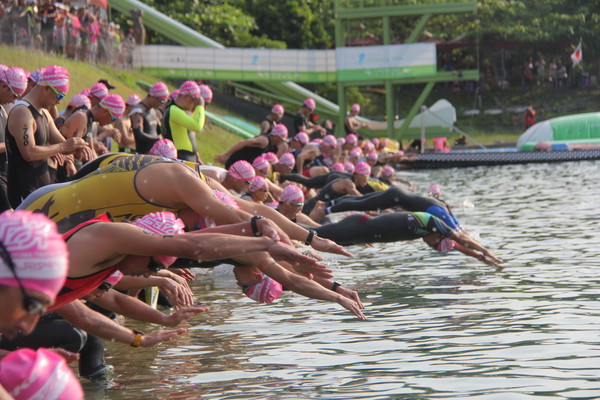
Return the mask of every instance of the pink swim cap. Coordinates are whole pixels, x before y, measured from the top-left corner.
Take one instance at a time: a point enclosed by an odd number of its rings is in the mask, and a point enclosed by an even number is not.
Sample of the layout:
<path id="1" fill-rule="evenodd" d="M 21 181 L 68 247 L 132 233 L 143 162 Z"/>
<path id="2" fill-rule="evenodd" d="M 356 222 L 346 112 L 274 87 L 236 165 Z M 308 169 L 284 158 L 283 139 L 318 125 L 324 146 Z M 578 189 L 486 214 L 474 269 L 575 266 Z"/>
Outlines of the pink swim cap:
<path id="1" fill-rule="evenodd" d="M 312 111 L 316 108 L 316 104 L 314 100 L 315 99 L 309 98 L 303 102 L 303 105 L 310 109 Z"/>
<path id="2" fill-rule="evenodd" d="M 367 159 L 371 161 L 377 161 L 378 159 L 378 153 L 374 152 L 369 152 L 367 156 Z"/>
<path id="3" fill-rule="evenodd" d="M 371 152 L 371 151 L 375 150 L 375 146 L 371 141 L 367 141 L 364 146 L 363 149 L 363 151 L 367 152 Z"/>
<path id="4" fill-rule="evenodd" d="M 360 161 L 356 164 L 354 172 L 361 175 L 369 176 L 371 173 L 371 167 L 365 162 Z"/>
<path id="5" fill-rule="evenodd" d="M 46 68 L 40 68 L 36 70 L 29 75 L 29 79 L 36 83 L 38 83 L 42 76 L 45 69 Z"/>
<path id="6" fill-rule="evenodd" d="M 7 355 L 0 363 L 0 383 L 10 394 L 16 400 L 29 400 L 33 399 L 52 400 L 79 400 L 85 397 L 80 383 L 62 356 L 51 350 L 44 348 L 40 348 L 36 351 L 28 348 L 22 348 Z"/>
<path id="7" fill-rule="evenodd" d="M 257 302 L 262 303 L 272 303 L 275 299 L 279 298 L 281 294 L 283 289 L 282 285 L 278 282 L 263 274 L 264 276 L 263 281 L 249 286 L 244 292 L 248 297 Z"/>
<path id="8" fill-rule="evenodd" d="M 431 184 L 428 188 L 427 190 L 430 195 L 434 197 L 438 197 L 441 195 L 441 191 L 440 187 L 436 184 Z"/>
<path id="9" fill-rule="evenodd" d="M 346 162 L 345 164 L 344 162 L 344 167 L 345 171 L 349 173 L 353 173 L 354 171 L 354 164 L 350 162 Z"/>
<path id="10" fill-rule="evenodd" d="M 262 156 L 263 157 L 271 164 L 275 164 L 279 162 L 279 159 L 275 153 L 271 152 L 266 152 L 268 153 L 263 153 Z"/>
<path id="11" fill-rule="evenodd" d="M 162 236 L 165 235 L 175 235 L 184 233 L 184 223 L 174 214 L 170 212 L 163 212 L 154 213 L 148 214 L 134 221 L 133 224 L 153 234 Z M 156 256 L 155 258 L 161 262 L 167 267 L 174 263 L 177 258 L 170 256 Z"/>
<path id="12" fill-rule="evenodd" d="M 296 140 L 299 142 L 303 145 L 305 145 L 309 143 L 309 137 L 307 133 L 302 131 L 300 131 L 291 139 Z"/>
<path id="13" fill-rule="evenodd" d="M 439 243 L 436 249 L 436 251 L 441 252 L 446 252 L 451 250 L 455 248 L 456 243 L 454 240 L 447 238 L 443 238 Z"/>
<path id="14" fill-rule="evenodd" d="M 362 155 L 362 150 L 358 147 L 356 147 L 348 154 L 352 157 L 360 158 Z"/>
<path id="15" fill-rule="evenodd" d="M 345 144 L 346 143 L 346 139 L 344 138 L 339 137 L 338 139 L 337 137 L 337 144 L 340 145 L 340 146 Z"/>
<path id="16" fill-rule="evenodd" d="M 360 112 L 361 107 L 360 106 L 360 105 L 356 103 L 351 106 L 351 111 L 356 113 Z"/>
<path id="17" fill-rule="evenodd" d="M 333 148 L 334 148 L 337 146 L 337 142 L 336 138 L 332 135 L 325 135 L 327 136 L 323 137 L 323 141 L 322 143 Z"/>
<path id="18" fill-rule="evenodd" d="M 80 93 L 81 94 L 85 96 L 91 96 L 90 89 L 88 88 L 83 89 Z"/>
<path id="19" fill-rule="evenodd" d="M 177 150 L 173 142 L 169 139 L 162 139 L 157 141 L 149 151 L 149 154 L 152 155 L 159 156 L 171 159 L 177 159 Z"/>
<path id="20" fill-rule="evenodd" d="M 73 107 L 76 108 L 83 106 L 85 106 L 89 109 L 91 109 L 91 103 L 89 99 L 90 98 L 86 96 L 81 94 L 77 94 L 72 97 L 68 105 Z"/>
<path id="21" fill-rule="evenodd" d="M 161 100 L 165 101 L 168 99 L 169 95 L 169 90 L 166 84 L 162 82 L 158 81 L 160 82 L 157 82 L 151 87 L 149 91 L 149 95 L 157 98 Z"/>
<path id="22" fill-rule="evenodd" d="M 121 118 L 124 112 L 125 108 L 125 104 L 121 96 L 117 94 L 110 94 L 102 99 L 99 104 L 103 108 L 108 110 L 113 116 L 117 118 Z"/>
<path id="23" fill-rule="evenodd" d="M 293 184 L 290 184 L 284 188 L 281 194 L 280 198 L 280 202 L 304 202 L 305 198 L 301 188 Z"/>
<path id="24" fill-rule="evenodd" d="M 342 163 L 336 162 L 331 167 L 331 168 L 333 171 L 337 171 L 344 172 L 344 165 Z"/>
<path id="25" fill-rule="evenodd" d="M 266 189 L 267 187 L 267 182 L 263 177 L 259 176 L 255 176 L 248 190 L 248 191 L 252 193 L 262 189 Z"/>
<path id="26" fill-rule="evenodd" d="M 376 147 L 379 143 L 379 139 L 375 137 L 376 138 L 372 138 L 371 141 Z"/>
<path id="27" fill-rule="evenodd" d="M 192 81 L 186 81 L 180 86 L 179 91 L 179 95 L 189 95 L 194 98 L 198 98 L 202 95 L 201 94 L 199 86 L 196 82 Z"/>
<path id="28" fill-rule="evenodd" d="M 64 68 L 60 66 L 54 65 L 45 68 L 38 82 L 38 85 L 51 86 L 58 91 L 62 93 L 66 93 L 69 91 L 70 79 L 68 71 Z"/>
<path id="29" fill-rule="evenodd" d="M 213 98 L 213 94 L 212 89 L 208 86 L 209 85 L 203 84 L 198 87 L 200 87 L 201 97 L 204 99 L 205 103 L 210 104 Z"/>
<path id="30" fill-rule="evenodd" d="M 258 156 L 260 157 L 256 157 L 252 163 L 252 165 L 255 170 L 264 174 L 268 174 L 270 169 L 270 163 L 262 156 Z"/>
<path id="31" fill-rule="evenodd" d="M 358 139 L 356 134 L 351 133 L 346 136 L 346 143 L 355 145 L 358 143 Z"/>
<path id="32" fill-rule="evenodd" d="M 175 100 L 178 96 L 180 92 L 180 91 L 181 90 L 177 89 L 172 92 L 171 93 L 170 95 L 171 99 Z"/>
<path id="33" fill-rule="evenodd" d="M 237 161 L 229 167 L 228 172 L 234 179 L 242 181 L 251 182 L 255 176 L 255 171 L 252 165 L 248 162 L 244 160 Z"/>
<path id="34" fill-rule="evenodd" d="M 395 173 L 395 171 L 393 167 L 387 166 L 385 166 L 382 172 L 383 176 L 388 177 L 393 177 Z"/>
<path id="35" fill-rule="evenodd" d="M 128 105 L 134 106 L 141 102 L 141 98 L 136 94 L 132 94 L 129 96 L 125 102 L 127 106 Z"/>
<path id="36" fill-rule="evenodd" d="M 279 164 L 280 163 L 286 166 L 291 169 L 293 169 L 295 165 L 295 158 L 293 154 L 291 153 L 284 153 L 279 160 Z"/>
<path id="37" fill-rule="evenodd" d="M 272 113 L 277 115 L 281 118 L 284 114 L 284 107 L 280 104 L 276 104 L 272 107 L 271 112 Z"/>
<path id="38" fill-rule="evenodd" d="M 286 126 L 282 124 L 277 124 L 271 131 L 270 133 L 271 135 L 279 137 L 283 139 L 286 139 L 288 135 L 288 131 Z"/>
<path id="39" fill-rule="evenodd" d="M 24 93 L 27 87 L 27 76 L 25 72 L 22 68 L 18 67 L 12 67 L 0 73 L 0 78 L 10 89 L 13 93 L 19 97 Z"/>
<path id="40" fill-rule="evenodd" d="M 0 241 L 7 250 L 12 260 L 17 275 L 25 289 L 40 292 L 53 300 L 64 284 L 68 270 L 68 253 L 66 245 L 62 237 L 57 231 L 55 223 L 42 214 L 23 210 L 18 211 L 6 211 L 0 215 Z M 4 261 L 0 259 L 0 285 L 19 287 L 18 283 L 11 271 Z"/>
<path id="41" fill-rule="evenodd" d="M 90 89 L 90 95 L 94 96 L 100 99 L 103 99 L 109 95 L 109 91 L 105 84 L 100 82 L 96 82 Z"/>
<path id="42" fill-rule="evenodd" d="M 2 64 L 0 64 L 0 72 L 3 72 L 7 70 L 9 68 L 6 65 Z"/>

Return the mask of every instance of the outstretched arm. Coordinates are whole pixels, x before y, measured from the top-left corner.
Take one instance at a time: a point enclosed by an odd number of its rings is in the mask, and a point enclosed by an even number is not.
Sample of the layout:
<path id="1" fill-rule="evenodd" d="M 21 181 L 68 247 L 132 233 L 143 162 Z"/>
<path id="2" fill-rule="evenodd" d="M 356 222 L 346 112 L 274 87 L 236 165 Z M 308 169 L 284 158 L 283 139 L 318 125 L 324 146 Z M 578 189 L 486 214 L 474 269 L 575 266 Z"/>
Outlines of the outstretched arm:
<path id="1" fill-rule="evenodd" d="M 453 231 L 451 236 L 449 238 L 455 241 L 460 245 L 468 249 L 473 249 L 479 251 L 489 258 L 497 263 L 502 263 L 502 260 L 498 258 L 486 248 L 481 245 L 476 241 L 469 236 L 466 232 L 458 231 Z M 464 253 L 470 255 L 470 254 Z"/>

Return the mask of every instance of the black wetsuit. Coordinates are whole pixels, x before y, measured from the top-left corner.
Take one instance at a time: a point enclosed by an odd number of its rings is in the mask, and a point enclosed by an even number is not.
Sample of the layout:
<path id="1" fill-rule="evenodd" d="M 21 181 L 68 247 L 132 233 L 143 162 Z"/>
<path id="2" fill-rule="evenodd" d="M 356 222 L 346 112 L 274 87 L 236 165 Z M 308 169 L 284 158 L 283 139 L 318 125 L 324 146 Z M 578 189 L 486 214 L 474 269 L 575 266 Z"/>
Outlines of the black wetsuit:
<path id="1" fill-rule="evenodd" d="M 225 168 L 228 169 L 231 165 L 237 161 L 241 160 L 245 160 L 251 163 L 255 160 L 254 159 L 264 153 L 271 152 L 277 153 L 277 147 L 272 142 L 272 136 L 268 134 L 263 134 L 259 136 L 263 136 L 267 138 L 268 142 L 267 146 L 265 148 L 255 147 L 246 146 L 230 155 L 225 164 Z"/>
<path id="2" fill-rule="evenodd" d="M 295 133 L 294 131 L 294 136 L 300 132 L 301 130 L 302 132 L 302 127 L 308 127 L 308 121 L 306 117 L 301 113 L 297 113 L 294 118 L 294 127 Z"/>
<path id="3" fill-rule="evenodd" d="M 371 217 L 365 214 L 358 214 L 352 215 L 336 223 L 331 223 L 314 228 L 318 236 L 332 240 L 343 246 L 368 243 L 404 241 L 418 239 L 433 233 L 439 233 L 446 237 L 452 234 L 451 228 L 438 218 L 428 213 L 420 212 L 396 212 L 375 217 Z"/>
<path id="4" fill-rule="evenodd" d="M 328 202 L 332 200 L 337 199 L 345 195 L 334 190 L 333 185 L 338 181 L 342 179 L 348 179 L 346 178 L 339 178 L 329 183 L 319 191 L 317 195 L 305 202 L 302 212 L 303 213 L 308 215 L 314 207 L 317 201 Z M 365 194 L 373 192 L 373 188 L 367 184 L 367 185 L 360 187 L 356 185 L 356 189 L 361 193 Z M 362 197 L 360 196 L 352 196 L 355 197 Z"/>
<path id="5" fill-rule="evenodd" d="M 52 183 L 47 159 L 32 161 L 26 161 L 21 154 L 14 136 L 10 133 L 7 122 L 6 131 L 6 142 L 8 157 L 7 182 L 8 186 L 8 197 L 12 208 L 16 208 L 24 198 L 37 189 L 48 184 Z M 37 146 L 46 146 L 49 140 L 48 131 L 49 130 L 47 118 L 34 107 L 28 103 L 23 101 L 24 105 L 29 109 L 35 121 L 37 127 L 33 138 Z M 17 136 L 21 137 L 21 132 L 14 132 Z M 22 140 L 27 140 L 24 136 Z M 8 118 L 10 121 L 10 113 Z"/>
<path id="6" fill-rule="evenodd" d="M 276 122 L 271 120 L 267 118 L 261 122 L 261 127 L 264 122 L 267 122 L 269 126 L 269 129 L 265 132 L 261 133 L 264 134 L 269 134 L 277 124 Z"/>
<path id="7" fill-rule="evenodd" d="M 448 206 L 443 202 L 434 198 L 424 196 L 404 190 L 398 187 L 392 187 L 384 191 L 375 192 L 361 196 L 346 196 L 335 199 L 332 205 L 328 205 L 330 213 L 348 211 L 372 211 L 396 207 L 409 211 L 417 211 L 430 213 L 441 219 L 452 228 L 460 227 L 458 222 L 451 212 Z"/>
<path id="8" fill-rule="evenodd" d="M 136 147 L 136 152 L 140 154 L 147 154 L 153 146 L 160 138 L 159 136 L 160 132 L 159 117 L 157 111 L 144 105 L 143 103 L 139 103 L 132 111 L 134 113 L 139 112 L 143 120 L 143 129 L 139 127 L 132 129 L 134 136 Z"/>

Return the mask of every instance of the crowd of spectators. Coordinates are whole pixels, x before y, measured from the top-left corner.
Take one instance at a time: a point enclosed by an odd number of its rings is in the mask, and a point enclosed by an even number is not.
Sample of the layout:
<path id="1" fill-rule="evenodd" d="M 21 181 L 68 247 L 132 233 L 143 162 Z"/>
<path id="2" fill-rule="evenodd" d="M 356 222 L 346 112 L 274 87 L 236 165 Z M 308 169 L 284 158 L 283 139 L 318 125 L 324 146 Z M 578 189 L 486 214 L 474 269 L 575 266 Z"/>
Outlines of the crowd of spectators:
<path id="1" fill-rule="evenodd" d="M 86 6 L 73 4 L 60 0 L 53 2 L 49 0 L 0 0 L 0 43 L 13 46 L 22 46 L 39 49 L 49 53 L 55 53 L 71 59 L 93 63 L 99 63 L 121 67 L 130 67 L 132 60 L 132 52 L 136 44 L 133 29 L 125 33 L 118 24 L 108 21 L 107 13 L 105 9 L 91 5 Z"/>

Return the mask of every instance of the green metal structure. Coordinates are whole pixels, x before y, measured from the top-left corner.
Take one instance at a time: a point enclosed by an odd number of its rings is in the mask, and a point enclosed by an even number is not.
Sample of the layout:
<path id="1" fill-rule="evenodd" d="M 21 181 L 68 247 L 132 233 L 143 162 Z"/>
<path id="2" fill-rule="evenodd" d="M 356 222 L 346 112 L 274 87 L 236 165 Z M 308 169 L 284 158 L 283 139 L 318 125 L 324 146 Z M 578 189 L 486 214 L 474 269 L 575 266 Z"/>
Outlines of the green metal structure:
<path id="1" fill-rule="evenodd" d="M 400 139 L 407 129 L 413 118 L 417 114 L 436 83 L 440 82 L 469 81 L 479 80 L 479 70 L 463 70 L 459 75 L 448 72 L 439 72 L 428 77 L 388 79 L 379 81 L 357 82 L 337 82 L 339 114 L 338 126 L 343 127 L 347 107 L 346 94 L 346 88 L 367 85 L 383 85 L 385 89 L 385 100 L 387 120 L 387 136 L 393 138 Z M 385 0 L 335 0 L 335 38 L 336 48 L 345 47 L 345 37 L 342 24 L 347 21 L 378 18 L 382 19 L 383 33 L 383 45 L 392 45 L 391 32 L 391 17 L 421 17 L 404 43 L 405 44 L 415 43 L 422 33 L 428 21 L 436 14 L 467 13 L 476 11 L 476 2 L 453 2 L 418 5 L 394 5 L 395 1 Z M 394 100 L 393 85 L 424 83 L 425 87 L 414 103 L 399 130 L 394 133 Z"/>

